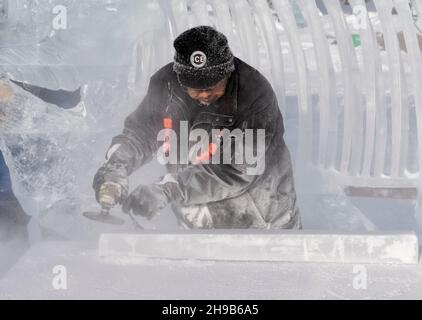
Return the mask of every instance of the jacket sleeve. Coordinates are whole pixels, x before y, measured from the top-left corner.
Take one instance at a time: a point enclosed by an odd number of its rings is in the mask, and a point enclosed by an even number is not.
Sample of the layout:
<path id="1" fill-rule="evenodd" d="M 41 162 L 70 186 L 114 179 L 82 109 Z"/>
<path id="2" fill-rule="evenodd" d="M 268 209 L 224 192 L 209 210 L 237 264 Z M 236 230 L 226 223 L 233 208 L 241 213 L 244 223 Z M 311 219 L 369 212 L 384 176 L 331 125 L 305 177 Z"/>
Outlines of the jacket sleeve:
<path id="1" fill-rule="evenodd" d="M 153 155 L 158 148 L 156 136 L 161 128 L 162 119 L 162 115 L 160 111 L 163 107 L 159 104 L 165 103 L 164 97 L 167 90 L 164 82 L 152 77 L 150 81 L 147 93 L 138 108 L 125 119 L 123 133 L 113 138 L 112 143 L 107 153 L 106 159 L 108 164 L 123 167 L 128 175 L 129 175 L 146 163 L 152 160 Z"/>
<path id="2" fill-rule="evenodd" d="M 231 163 L 227 164 L 200 164 L 188 166 L 186 169 L 179 173 L 165 176 L 165 180 L 170 181 L 177 182 L 177 188 L 173 186 L 173 194 L 176 192 L 175 201 L 185 205 L 193 205 L 209 203 L 235 197 L 244 193 L 252 186 L 262 173 L 258 174 L 250 174 L 249 171 L 257 165 L 255 163 L 251 164 L 245 162 L 237 164 L 233 156 L 236 142 L 232 142 L 232 152 Z M 250 144 L 244 143 L 245 154 L 253 149 L 256 163 L 262 163 L 266 166 L 266 155 L 273 144 L 273 140 L 279 138 L 275 136 L 276 126 L 282 125 L 281 113 L 278 108 L 277 100 L 274 96 L 270 103 L 265 99 L 267 105 L 260 105 L 261 100 L 252 105 L 249 111 L 243 113 L 248 117 L 243 119 L 249 129 L 265 129 L 265 145 L 259 145 L 255 143 Z M 253 130 L 255 136 L 257 131 Z M 242 133 L 246 133 L 243 128 Z"/>

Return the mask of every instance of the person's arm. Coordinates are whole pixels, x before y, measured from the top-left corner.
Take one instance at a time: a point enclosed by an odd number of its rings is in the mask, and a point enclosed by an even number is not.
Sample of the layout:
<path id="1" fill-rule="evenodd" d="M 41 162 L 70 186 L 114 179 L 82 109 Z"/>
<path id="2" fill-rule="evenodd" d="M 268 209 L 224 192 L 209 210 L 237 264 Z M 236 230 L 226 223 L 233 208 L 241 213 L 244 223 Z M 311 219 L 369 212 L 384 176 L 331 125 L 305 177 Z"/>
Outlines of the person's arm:
<path id="1" fill-rule="evenodd" d="M 165 102 L 164 98 L 167 91 L 162 81 L 152 77 L 150 81 L 147 93 L 143 100 L 137 109 L 126 118 L 123 133 L 113 138 L 112 143 L 107 152 L 106 161 L 97 172 L 94 178 L 93 185 L 95 192 L 97 201 L 99 201 L 101 187 L 106 183 L 116 183 L 121 186 L 121 192 L 116 201 L 120 202 L 125 199 L 129 190 L 128 180 L 128 176 L 137 169 L 151 160 L 155 151 L 158 147 L 156 138 L 162 121 L 160 111 L 160 104 Z"/>
<path id="2" fill-rule="evenodd" d="M 155 79 L 151 78 L 147 94 L 137 109 L 128 116 L 125 120 L 123 133 L 113 138 L 112 143 L 107 153 L 106 157 L 109 163 L 117 163 L 124 166 L 129 175 L 142 166 L 152 160 L 154 154 L 158 148 L 157 135 L 161 127 L 162 121 L 162 115 L 160 111 L 162 106 L 160 104 L 166 101 L 163 99 L 168 91 L 163 82 Z"/>

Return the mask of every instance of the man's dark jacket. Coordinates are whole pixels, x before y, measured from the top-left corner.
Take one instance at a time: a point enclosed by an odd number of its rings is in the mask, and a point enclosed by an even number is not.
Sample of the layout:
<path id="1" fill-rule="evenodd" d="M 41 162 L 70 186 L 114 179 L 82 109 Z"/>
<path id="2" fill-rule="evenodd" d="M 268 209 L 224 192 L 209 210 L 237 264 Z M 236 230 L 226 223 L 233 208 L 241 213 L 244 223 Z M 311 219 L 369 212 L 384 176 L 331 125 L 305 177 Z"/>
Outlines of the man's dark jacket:
<path id="1" fill-rule="evenodd" d="M 200 128 L 209 131 L 213 128 L 233 130 L 258 129 L 265 129 L 265 169 L 261 175 L 251 175 L 245 170 L 253 165 L 231 163 L 227 164 L 191 164 L 167 165 L 169 174 L 164 178 L 178 183 L 178 198 L 171 206 L 181 225 L 188 228 L 300 228 L 300 218 L 296 203 L 296 196 L 290 155 L 283 138 L 284 130 L 283 121 L 276 97 L 269 82 L 258 71 L 239 59 L 235 57 L 235 70 L 229 78 L 225 94 L 216 102 L 206 107 L 190 97 L 179 83 L 173 69 L 173 63 L 169 63 L 154 74 L 151 78 L 147 94 L 137 109 L 126 118 L 123 133 L 114 138 L 112 146 L 120 145 L 104 165 L 110 169 L 109 180 L 115 180 L 116 172 L 123 178 L 151 160 L 156 154 L 162 143 L 157 141 L 157 134 L 163 127 L 163 118 L 171 118 L 174 131 L 179 132 L 180 121 L 188 121 L 189 129 Z"/>

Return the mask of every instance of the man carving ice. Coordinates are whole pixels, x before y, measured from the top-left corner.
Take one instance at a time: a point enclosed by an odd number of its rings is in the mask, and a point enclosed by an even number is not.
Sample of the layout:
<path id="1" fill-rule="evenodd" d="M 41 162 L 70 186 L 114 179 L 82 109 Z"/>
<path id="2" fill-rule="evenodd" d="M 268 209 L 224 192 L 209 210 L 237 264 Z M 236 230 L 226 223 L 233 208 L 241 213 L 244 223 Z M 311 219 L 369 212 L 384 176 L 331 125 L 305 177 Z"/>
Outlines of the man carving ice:
<path id="1" fill-rule="evenodd" d="M 170 203 L 181 227 L 187 228 L 277 228 L 292 229 L 301 227 L 299 211 L 297 207 L 290 155 L 283 138 L 284 128 L 276 97 L 269 82 L 256 70 L 233 55 L 223 34 L 208 26 L 200 26 L 185 31 L 174 41 L 175 53 L 174 61 L 163 67 L 151 77 L 147 94 L 137 109 L 126 118 L 123 133 L 113 138 L 112 144 L 107 153 L 107 160 L 95 176 L 93 186 L 100 205 L 122 203 L 123 211 L 141 215 L 150 219 Z M 151 185 L 141 185 L 129 194 L 128 177 L 136 170 L 151 160 L 166 143 L 172 148 L 179 146 L 179 163 L 167 163 L 168 173 L 159 181 Z M 229 156 L 231 162 L 217 163 L 204 161 L 201 152 L 195 154 L 199 160 L 194 162 L 188 154 L 188 161 L 180 161 L 184 157 L 182 133 L 185 124 L 190 132 L 201 129 L 210 134 L 209 152 L 205 152 L 205 156 L 227 155 L 226 148 L 222 148 L 223 142 L 230 141 Z M 254 130 L 266 133 L 264 139 L 236 139 L 230 132 L 246 133 Z M 258 157 L 255 163 L 235 161 L 237 153 L 251 151 Z M 157 138 L 164 130 L 180 133 L 177 137 L 170 135 L 172 141 Z M 263 171 L 252 175 L 248 170 L 257 165 L 261 159 L 264 163 Z M 187 153 L 191 155 L 195 145 L 190 140 Z M 221 131 L 220 140 L 215 139 L 216 133 Z"/>

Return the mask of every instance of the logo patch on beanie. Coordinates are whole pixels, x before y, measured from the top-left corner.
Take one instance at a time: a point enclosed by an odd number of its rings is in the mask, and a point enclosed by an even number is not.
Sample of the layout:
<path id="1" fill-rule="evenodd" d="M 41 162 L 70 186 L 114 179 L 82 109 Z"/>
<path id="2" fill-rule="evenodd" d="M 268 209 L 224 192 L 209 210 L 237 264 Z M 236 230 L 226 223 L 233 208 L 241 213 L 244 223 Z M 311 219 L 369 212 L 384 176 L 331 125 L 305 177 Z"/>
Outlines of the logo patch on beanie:
<path id="1" fill-rule="evenodd" d="M 200 68 L 204 66 L 206 64 L 207 60 L 207 56 L 201 51 L 197 51 L 193 52 L 190 58 L 190 61 L 192 65 L 196 68 Z"/>

